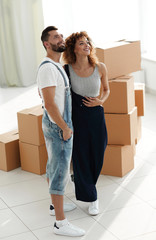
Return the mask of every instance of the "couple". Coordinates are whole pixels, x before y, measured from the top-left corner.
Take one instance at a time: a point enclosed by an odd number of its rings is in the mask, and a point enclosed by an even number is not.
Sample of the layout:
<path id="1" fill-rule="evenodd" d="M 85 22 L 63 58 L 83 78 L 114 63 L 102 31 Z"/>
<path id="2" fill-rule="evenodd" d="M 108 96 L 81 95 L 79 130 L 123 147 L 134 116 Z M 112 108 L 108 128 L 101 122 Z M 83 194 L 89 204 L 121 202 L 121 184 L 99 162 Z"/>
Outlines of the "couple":
<path id="1" fill-rule="evenodd" d="M 86 32 L 72 33 L 64 42 L 63 35 L 59 33 L 57 27 L 51 26 L 43 30 L 41 38 L 44 48 L 46 49 L 47 55 L 40 65 L 38 72 L 37 79 L 39 91 L 43 101 L 44 112 L 43 114 L 42 125 L 48 156 L 46 173 L 52 202 L 50 206 L 50 214 L 56 216 L 56 220 L 54 224 L 54 233 L 59 235 L 74 236 L 83 236 L 85 231 L 69 223 L 65 217 L 64 212 L 72 210 L 76 207 L 74 204 L 63 204 L 63 197 L 69 177 L 70 163 L 72 158 L 73 168 L 76 199 L 85 202 L 91 202 L 88 210 L 90 215 L 97 215 L 99 211 L 98 206 L 97 191 L 95 186 L 101 170 L 103 163 L 104 152 L 107 144 L 107 132 L 105 124 L 104 113 L 102 105 L 109 95 L 109 90 L 106 67 L 103 63 L 99 63 L 95 55 L 92 42 Z M 63 52 L 63 59 L 66 64 L 64 69 L 60 63 L 60 59 Z M 99 98 L 100 86 L 102 86 L 102 93 Z M 70 92 L 70 84 L 72 89 Z"/>

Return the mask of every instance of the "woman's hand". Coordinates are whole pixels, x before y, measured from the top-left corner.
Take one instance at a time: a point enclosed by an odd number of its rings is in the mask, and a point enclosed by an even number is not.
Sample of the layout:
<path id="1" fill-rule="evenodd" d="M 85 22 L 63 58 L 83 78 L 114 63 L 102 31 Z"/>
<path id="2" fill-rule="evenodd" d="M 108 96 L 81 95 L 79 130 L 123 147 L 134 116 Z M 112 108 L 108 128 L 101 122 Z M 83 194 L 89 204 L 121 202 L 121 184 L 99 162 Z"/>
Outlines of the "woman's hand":
<path id="1" fill-rule="evenodd" d="M 84 97 L 86 98 L 82 100 L 84 105 L 88 107 L 93 107 L 98 106 L 103 104 L 103 102 L 97 97 Z"/>

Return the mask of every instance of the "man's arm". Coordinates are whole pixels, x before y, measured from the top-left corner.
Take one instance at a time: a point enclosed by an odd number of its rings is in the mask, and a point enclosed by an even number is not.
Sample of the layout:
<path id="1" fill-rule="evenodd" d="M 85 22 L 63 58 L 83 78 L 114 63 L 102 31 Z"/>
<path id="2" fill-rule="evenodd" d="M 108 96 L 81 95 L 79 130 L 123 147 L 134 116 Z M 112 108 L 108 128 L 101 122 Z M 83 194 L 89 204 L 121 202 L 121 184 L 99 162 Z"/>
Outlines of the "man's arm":
<path id="1" fill-rule="evenodd" d="M 50 116 L 58 126 L 62 129 L 63 133 L 63 136 L 64 140 L 68 140 L 71 136 L 73 132 L 72 131 L 68 126 L 62 117 L 58 108 L 58 107 L 55 102 L 55 91 L 56 87 L 54 86 L 50 87 L 47 87 L 42 89 L 43 98 L 44 98 L 45 107 L 48 112 L 48 113 Z"/>

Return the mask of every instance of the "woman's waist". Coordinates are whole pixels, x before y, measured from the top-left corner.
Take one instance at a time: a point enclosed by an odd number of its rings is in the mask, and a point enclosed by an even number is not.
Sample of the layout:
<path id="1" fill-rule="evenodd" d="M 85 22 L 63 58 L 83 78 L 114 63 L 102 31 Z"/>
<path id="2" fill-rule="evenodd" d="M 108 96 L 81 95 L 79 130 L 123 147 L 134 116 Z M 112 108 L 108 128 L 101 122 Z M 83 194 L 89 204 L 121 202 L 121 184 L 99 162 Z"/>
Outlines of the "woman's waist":
<path id="1" fill-rule="evenodd" d="M 87 107 L 83 102 L 84 98 L 86 101 L 86 98 L 85 97 L 78 94 L 72 91 L 72 107 L 75 108 L 75 107 L 81 109 L 79 110 L 94 111 L 100 109 L 100 110 L 104 108 L 101 106 L 102 105 L 91 107 Z"/>
<path id="2" fill-rule="evenodd" d="M 72 99 L 76 101 L 77 102 L 82 102 L 82 100 L 86 99 L 86 97 L 90 98 L 89 97 L 95 98 L 93 97 L 97 97 L 100 95 L 82 95 L 77 93 L 73 91 L 72 92 Z"/>
<path id="3" fill-rule="evenodd" d="M 72 90 L 71 92 L 72 92 L 73 97 L 75 97 L 79 99 L 85 99 L 85 97 L 98 97 L 99 95 L 99 93 L 94 93 L 96 92 L 92 93 L 81 93 L 83 92 L 80 93 Z"/>

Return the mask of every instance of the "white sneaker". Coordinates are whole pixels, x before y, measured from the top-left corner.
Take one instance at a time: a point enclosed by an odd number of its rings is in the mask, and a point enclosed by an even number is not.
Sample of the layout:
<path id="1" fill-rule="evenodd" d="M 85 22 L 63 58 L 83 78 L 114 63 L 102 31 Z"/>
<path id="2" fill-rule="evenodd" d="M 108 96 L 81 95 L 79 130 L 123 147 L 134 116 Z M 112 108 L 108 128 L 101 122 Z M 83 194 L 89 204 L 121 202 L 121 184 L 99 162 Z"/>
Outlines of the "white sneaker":
<path id="1" fill-rule="evenodd" d="M 95 201 L 90 203 L 90 205 L 88 211 L 90 215 L 97 215 L 99 212 L 99 207 L 98 200 Z"/>
<path id="2" fill-rule="evenodd" d="M 65 203 L 64 206 L 64 212 L 68 212 L 74 210 L 76 207 L 77 206 L 73 203 Z M 53 205 L 50 205 L 49 213 L 51 216 L 55 216 L 55 210 Z"/>
<path id="3" fill-rule="evenodd" d="M 64 222 L 64 224 L 59 226 L 56 225 L 56 221 L 54 224 L 54 230 L 53 228 L 54 233 L 58 235 L 70 236 L 77 237 L 82 236 L 86 233 L 85 232 L 84 230 L 77 227 L 68 222 L 66 218 L 63 222 Z"/>

